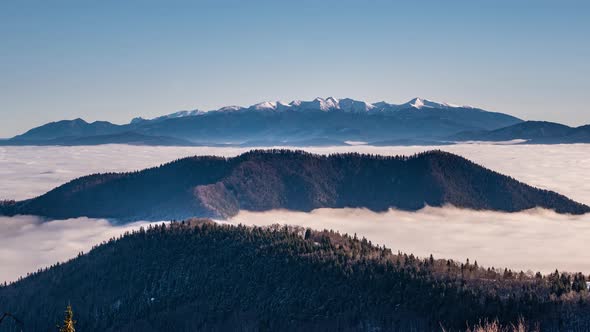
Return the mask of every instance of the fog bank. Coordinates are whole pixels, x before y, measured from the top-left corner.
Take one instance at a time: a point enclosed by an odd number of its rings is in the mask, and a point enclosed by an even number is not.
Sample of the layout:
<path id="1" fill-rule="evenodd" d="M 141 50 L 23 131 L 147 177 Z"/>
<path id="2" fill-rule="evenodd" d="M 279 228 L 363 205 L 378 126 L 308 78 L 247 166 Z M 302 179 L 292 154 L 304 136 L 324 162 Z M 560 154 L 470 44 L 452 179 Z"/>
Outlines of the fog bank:
<path id="1" fill-rule="evenodd" d="M 316 229 L 331 229 L 341 232 L 366 237 L 376 244 L 385 245 L 395 251 L 400 251 L 426 257 L 432 253 L 436 258 L 450 258 L 463 261 L 468 258 L 472 261 L 477 260 L 480 265 L 546 272 L 556 270 L 590 272 L 590 260 L 586 249 L 590 231 L 590 214 L 580 216 L 562 215 L 547 210 L 537 209 L 516 213 L 465 210 L 452 207 L 435 208 L 428 207 L 416 212 L 392 210 L 385 213 L 378 213 L 363 209 L 318 209 L 309 213 L 286 211 L 254 212 L 243 211 L 227 222 L 234 224 L 258 225 L 283 224 L 299 225 Z M 117 227 L 103 219 L 78 218 L 74 219 L 49 221 L 33 216 L 0 217 L 0 282 L 14 280 L 36 270 L 74 257 L 81 251 L 88 252 L 92 246 L 128 231 L 150 225 L 146 221 Z"/>
<path id="2" fill-rule="evenodd" d="M 74 257 L 81 251 L 87 252 L 95 245 L 111 238 L 140 227 L 149 225 L 149 223 L 139 222 L 122 226 L 115 226 L 103 219 L 77 218 L 73 219 L 49 221 L 33 216 L 0 217 L 0 282 L 16 280 L 20 276 L 26 276 L 27 273 L 36 271 L 40 268 L 47 267 L 59 261 L 62 262 Z"/>
<path id="3" fill-rule="evenodd" d="M 480 264 L 545 271 L 564 270 L 590 272 L 586 239 L 590 237 L 590 216 L 566 216 L 543 210 L 535 210 L 518 213 L 481 212 L 446 207 L 442 208 L 427 208 L 417 212 L 392 211 L 381 214 L 359 209 L 317 210 L 309 214 L 283 211 L 263 213 L 242 212 L 231 221 L 252 224 L 289 223 L 320 229 L 327 228 L 366 236 L 375 243 L 384 244 L 393 249 L 424 256 L 432 253 L 437 257 L 478 260 Z M 234 156 L 249 150 L 245 148 L 197 147 L 150 147 L 119 145 L 81 147 L 0 147 L 0 199 L 26 199 L 43 193 L 74 178 L 91 173 L 129 171 L 154 166 L 187 156 L 198 155 Z M 314 153 L 357 152 L 387 155 L 407 155 L 427 150 L 438 149 L 461 155 L 477 163 L 535 186 L 556 191 L 580 202 L 590 204 L 590 144 L 560 145 L 516 145 L 463 144 L 450 146 L 424 147 L 373 147 L 360 145 L 340 147 L 316 147 L 303 149 Z M 0 281 L 11 280 L 43 267 L 74 257 L 81 251 L 86 251 L 100 242 L 141 225 L 113 226 L 105 220 L 82 218 L 42 223 L 42 218 L 28 216 L 0 217 Z"/>
<path id="4" fill-rule="evenodd" d="M 400 251 L 426 257 L 431 254 L 438 258 L 449 258 L 465 261 L 468 257 L 472 263 L 476 259 L 480 265 L 547 272 L 556 270 L 590 273 L 590 261 L 587 248 L 590 235 L 590 214 L 579 216 L 561 215 L 549 210 L 535 209 L 517 213 L 510 213 L 466 210 L 453 207 L 434 208 L 428 207 L 416 212 L 410 212 L 394 210 L 384 213 L 377 213 L 363 209 L 318 209 L 309 213 L 286 211 L 256 212 L 243 212 L 229 221 L 235 224 L 257 225 L 284 224 L 298 225 L 315 229 L 332 229 L 339 232 L 364 236 L 375 244 L 385 245 L 395 251 Z"/>

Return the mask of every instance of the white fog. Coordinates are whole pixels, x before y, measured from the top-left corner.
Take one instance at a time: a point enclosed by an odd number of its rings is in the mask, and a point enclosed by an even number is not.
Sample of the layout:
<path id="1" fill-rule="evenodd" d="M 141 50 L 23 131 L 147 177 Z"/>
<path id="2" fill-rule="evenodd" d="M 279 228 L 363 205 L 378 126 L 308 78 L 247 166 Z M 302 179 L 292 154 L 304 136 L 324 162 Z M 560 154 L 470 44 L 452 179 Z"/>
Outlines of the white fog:
<path id="1" fill-rule="evenodd" d="M 441 208 L 427 208 L 417 212 L 392 211 L 379 214 L 365 210 L 343 209 L 321 209 L 308 214 L 288 211 L 274 211 L 263 213 L 242 212 L 230 221 L 236 223 L 264 225 L 275 223 L 295 224 L 320 229 L 327 228 L 350 234 L 357 233 L 376 243 L 385 245 L 393 249 L 424 256 L 433 253 L 436 257 L 477 260 L 482 265 L 548 272 L 555 269 L 590 272 L 590 261 L 583 249 L 590 232 L 590 215 L 578 216 L 559 215 L 546 210 L 534 210 L 518 213 L 481 212 L 445 207 Z M 0 147 L 0 199 L 24 199 L 34 197 L 76 177 L 97 172 L 126 171 L 146 168 L 187 156 L 208 154 L 234 156 L 249 149 L 242 148 L 174 147 L 147 147 L 116 145 L 83 147 Z M 143 223 L 123 226 L 112 226 L 108 221 L 84 218 L 46 222 L 39 218 L 30 216 L 0 217 L 0 281 L 11 280 L 56 262 L 66 260 L 102 241 L 139 226 Z M 434 148 L 458 154 L 489 168 L 535 186 L 556 191 L 582 203 L 590 204 L 590 145 L 512 145 L 464 144 Z M 322 154 L 353 151 L 383 155 L 410 154 L 433 149 L 433 147 L 371 147 L 357 146 L 343 147 L 303 148 L 308 151 Z"/>

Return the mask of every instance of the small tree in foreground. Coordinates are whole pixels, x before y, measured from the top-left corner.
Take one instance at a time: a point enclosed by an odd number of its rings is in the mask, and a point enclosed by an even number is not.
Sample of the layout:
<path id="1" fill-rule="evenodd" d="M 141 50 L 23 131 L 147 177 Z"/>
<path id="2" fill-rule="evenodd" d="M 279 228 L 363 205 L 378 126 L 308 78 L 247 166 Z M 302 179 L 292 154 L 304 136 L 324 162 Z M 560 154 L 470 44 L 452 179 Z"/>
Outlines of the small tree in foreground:
<path id="1" fill-rule="evenodd" d="M 64 318 L 63 325 L 59 328 L 59 332 L 75 332 L 75 322 L 73 319 L 73 313 L 71 305 L 68 305 L 65 311 L 65 316 Z"/>

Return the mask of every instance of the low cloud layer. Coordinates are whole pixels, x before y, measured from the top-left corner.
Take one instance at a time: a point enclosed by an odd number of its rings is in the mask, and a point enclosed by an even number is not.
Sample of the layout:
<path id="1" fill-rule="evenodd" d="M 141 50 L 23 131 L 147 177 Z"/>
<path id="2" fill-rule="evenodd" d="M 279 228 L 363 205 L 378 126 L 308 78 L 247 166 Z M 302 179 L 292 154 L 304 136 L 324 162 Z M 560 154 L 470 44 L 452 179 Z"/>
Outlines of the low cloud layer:
<path id="1" fill-rule="evenodd" d="M 400 251 L 426 257 L 431 254 L 438 258 L 449 258 L 465 261 L 468 257 L 472 263 L 476 259 L 480 265 L 546 272 L 552 272 L 557 268 L 563 271 L 572 271 L 590 273 L 590 261 L 588 254 L 588 237 L 590 233 L 590 213 L 582 216 L 560 215 L 552 211 L 537 209 L 516 213 L 509 213 L 467 210 L 451 207 L 436 208 L 428 207 L 416 212 L 391 210 L 385 213 L 377 213 L 362 209 L 320 209 L 307 213 L 287 211 L 255 212 L 242 212 L 230 221 L 236 224 L 256 225 L 285 224 L 298 225 L 315 229 L 332 229 L 341 232 L 365 237 L 374 243 L 386 246 L 394 251 Z"/>
<path id="2" fill-rule="evenodd" d="M 265 225 L 275 223 L 296 224 L 319 229 L 327 228 L 362 235 L 379 244 L 384 244 L 393 249 L 424 256 L 432 253 L 437 257 L 477 260 L 481 264 L 547 272 L 557 269 L 590 273 L 590 261 L 587 254 L 587 240 L 590 236 L 590 215 L 578 216 L 561 215 L 545 210 L 534 210 L 518 213 L 479 212 L 446 207 L 442 208 L 427 208 L 417 212 L 392 211 L 380 214 L 358 209 L 321 209 L 308 214 L 295 212 L 279 211 L 264 213 L 241 212 L 232 222 Z M 195 155 L 211 155 L 234 156 L 249 150 L 242 148 L 177 147 L 147 147 L 115 145 L 84 147 L 0 147 L 0 199 L 26 199 L 43 193 L 74 178 L 95 172 L 130 171 L 158 165 L 178 158 Z M 590 204 L 590 144 L 562 145 L 513 145 L 463 144 L 443 147 L 374 147 L 362 146 L 306 148 L 311 152 L 325 154 L 340 152 L 358 152 L 387 155 L 406 155 L 433 149 L 440 149 L 461 155 L 482 165 L 532 185 L 556 191 L 583 203 Z M 11 280 L 46 266 L 75 257 L 78 252 L 89 250 L 93 245 L 141 225 L 114 226 L 103 220 L 83 218 L 46 222 L 37 217 L 20 216 L 15 218 L 0 217 L 0 281 Z"/>
<path id="3" fill-rule="evenodd" d="M 318 209 L 309 213 L 286 211 L 254 212 L 242 212 L 228 222 L 234 224 L 259 225 L 282 224 L 299 225 L 316 229 L 332 229 L 341 232 L 366 237 L 373 242 L 397 250 L 425 257 L 431 254 L 438 258 L 466 259 L 477 260 L 480 265 L 546 272 L 556 270 L 590 272 L 590 263 L 587 252 L 587 240 L 590 233 L 590 214 L 581 216 L 561 215 L 547 210 L 537 209 L 516 213 L 507 213 L 467 210 L 450 207 L 436 208 L 428 207 L 416 212 L 391 210 L 385 213 L 377 213 L 363 209 Z M 149 224 L 140 222 L 123 226 L 115 226 L 103 219 L 80 218 L 64 220 L 48 221 L 32 216 L 0 217 L 0 281 L 10 281 L 43 267 L 75 257 L 81 251 L 87 252 L 92 246 L 112 237 Z"/>
<path id="4" fill-rule="evenodd" d="M 76 256 L 81 251 L 87 252 L 96 244 L 108 239 L 149 224 L 140 222 L 121 226 L 115 226 L 103 219 L 80 218 L 64 220 L 46 221 L 41 218 L 33 216 L 18 216 L 16 217 L 0 217 L 0 282 L 16 280 L 19 276 L 23 276 L 40 268 L 49 266 L 59 261 L 64 261 Z"/>
<path id="5" fill-rule="evenodd" d="M 249 150 L 245 148 L 199 147 L 151 147 L 116 145 L 81 147 L 0 147 L 0 199 L 26 199 L 42 194 L 74 178 L 96 172 L 115 172 L 136 170 L 154 166 L 187 156 L 204 155 L 234 156 Z M 324 154 L 339 152 L 357 152 L 387 155 L 407 155 L 427 150 L 440 149 L 460 155 L 489 168 L 535 186 L 556 191 L 580 202 L 590 204 L 590 144 L 552 145 L 520 145 L 463 144 L 447 146 L 375 147 L 365 146 L 323 147 L 303 148 L 307 151 Z"/>

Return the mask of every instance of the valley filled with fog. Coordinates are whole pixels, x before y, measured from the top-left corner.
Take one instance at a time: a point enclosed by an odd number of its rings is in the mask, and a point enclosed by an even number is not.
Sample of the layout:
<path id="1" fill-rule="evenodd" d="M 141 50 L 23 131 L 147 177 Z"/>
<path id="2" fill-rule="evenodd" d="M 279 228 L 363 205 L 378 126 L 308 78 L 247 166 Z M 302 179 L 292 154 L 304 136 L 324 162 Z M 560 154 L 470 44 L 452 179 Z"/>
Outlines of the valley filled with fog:
<path id="1" fill-rule="evenodd" d="M 538 209 L 517 213 L 506 213 L 464 210 L 452 207 L 436 208 L 428 207 L 417 212 L 391 211 L 384 213 L 376 213 L 360 209 L 322 209 L 307 213 L 284 211 L 274 211 L 262 213 L 242 212 L 228 222 L 261 225 L 280 223 L 294 224 L 320 229 L 325 228 L 366 237 L 375 243 L 385 245 L 393 249 L 422 256 L 432 253 L 434 257 L 477 260 L 480 265 L 548 272 L 557 269 L 590 273 L 590 262 L 582 249 L 590 232 L 590 215 L 571 216 Z M 158 165 L 183 157 L 195 155 L 235 156 L 250 149 L 244 148 L 197 147 L 149 147 L 118 145 L 78 147 L 0 147 L 0 199 L 25 199 L 34 197 L 77 177 L 91 173 L 130 171 Z M 585 204 L 590 204 L 590 145 L 581 144 L 563 145 L 516 145 L 462 144 L 449 146 L 373 147 L 369 146 L 317 147 L 302 149 L 316 153 L 357 152 L 388 155 L 406 155 L 433 149 L 445 150 L 465 157 L 479 164 L 534 186 L 555 191 Z M 106 220 L 82 218 L 53 221 L 46 221 L 34 216 L 0 217 L 0 281 L 11 280 L 43 267 L 74 257 L 81 251 L 87 251 L 95 244 L 145 224 L 115 225 Z"/>
<path id="2" fill-rule="evenodd" d="M 230 222 L 251 225 L 294 224 L 315 229 L 330 229 L 367 238 L 375 244 L 384 245 L 393 250 L 424 257 L 433 254 L 435 258 L 450 258 L 464 262 L 467 258 L 472 263 L 476 260 L 480 266 L 536 271 L 547 273 L 553 272 L 556 268 L 562 271 L 580 271 L 590 274 L 590 262 L 587 251 L 579 249 L 586 247 L 590 230 L 590 214 L 578 216 L 562 215 L 544 209 L 535 209 L 523 212 L 512 213 L 466 210 L 453 207 L 427 207 L 416 212 L 394 210 L 384 213 L 377 213 L 363 209 L 318 209 L 308 213 L 288 211 L 256 212 L 241 212 Z"/>
<path id="3" fill-rule="evenodd" d="M 67 147 L 52 146 L 44 147 L 29 146 L 17 147 L 0 146 L 0 199 L 11 199 L 20 200 L 34 197 L 77 177 L 94 173 L 131 171 L 159 165 L 180 158 L 197 155 L 214 155 L 232 157 L 252 149 L 249 148 L 203 147 L 152 147 L 121 145 L 101 145 L 97 146 Z M 435 149 L 446 151 L 460 155 L 490 169 L 513 177 L 528 184 L 541 188 L 553 190 L 585 204 L 590 204 L 590 144 L 547 145 L 461 144 L 445 146 L 410 146 L 380 147 L 359 145 L 351 146 L 296 148 L 302 150 L 322 154 L 353 152 L 387 155 L 407 155 Z"/>

